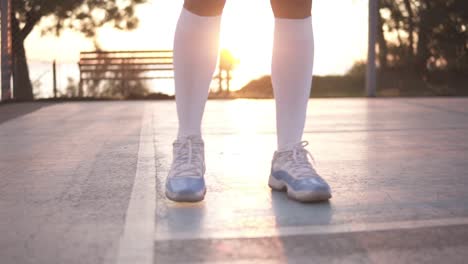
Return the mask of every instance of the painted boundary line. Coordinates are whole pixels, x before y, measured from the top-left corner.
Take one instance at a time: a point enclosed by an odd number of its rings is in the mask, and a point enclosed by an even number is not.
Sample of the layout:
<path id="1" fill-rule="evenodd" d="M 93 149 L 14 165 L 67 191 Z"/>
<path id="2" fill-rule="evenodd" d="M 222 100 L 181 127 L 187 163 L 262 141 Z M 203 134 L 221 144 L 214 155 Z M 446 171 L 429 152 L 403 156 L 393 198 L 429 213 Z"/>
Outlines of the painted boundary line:
<path id="1" fill-rule="evenodd" d="M 207 231 L 203 232 L 165 233 L 155 233 L 155 241 L 181 240 L 196 239 L 231 239 L 236 238 L 240 239 L 245 238 L 272 237 L 302 235 L 331 234 L 362 232 L 388 231 L 392 230 L 413 229 L 419 228 L 442 227 L 460 225 L 468 225 L 468 217 L 461 217 L 459 218 L 447 218 L 423 220 L 405 221 L 370 223 L 359 223 L 328 225 L 320 225 L 304 226 L 269 228 L 247 229 L 209 232 Z"/>
<path id="2" fill-rule="evenodd" d="M 124 231 L 120 239 L 117 263 L 122 264 L 136 263 L 141 264 L 153 264 L 154 244 L 155 218 L 155 208 L 156 204 L 155 197 L 155 159 L 154 144 L 152 126 L 152 115 L 148 105 L 149 104 L 145 104 L 142 121 L 140 136 L 138 156 L 136 174 L 126 215 Z"/>

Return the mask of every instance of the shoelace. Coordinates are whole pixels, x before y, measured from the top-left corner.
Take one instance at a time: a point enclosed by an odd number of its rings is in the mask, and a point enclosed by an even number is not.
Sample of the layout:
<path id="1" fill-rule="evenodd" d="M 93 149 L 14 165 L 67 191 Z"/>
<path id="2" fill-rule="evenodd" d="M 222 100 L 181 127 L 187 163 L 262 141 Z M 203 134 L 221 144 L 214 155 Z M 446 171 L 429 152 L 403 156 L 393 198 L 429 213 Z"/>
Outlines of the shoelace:
<path id="1" fill-rule="evenodd" d="M 202 145 L 195 143 L 191 137 L 185 139 L 176 143 L 175 144 L 174 162 L 173 169 L 175 171 L 174 176 L 190 176 L 201 175 L 203 169 L 201 164 L 202 162 L 202 155 L 201 151 Z"/>
<path id="2" fill-rule="evenodd" d="M 292 152 L 292 160 L 290 159 L 291 157 L 289 156 L 290 161 L 288 165 L 293 171 L 295 173 L 299 176 L 308 176 L 317 174 L 311 163 L 308 158 L 315 164 L 315 160 L 311 153 L 304 148 L 309 145 L 308 141 L 302 141 L 293 147 L 292 150 L 286 151 L 284 152 Z"/>

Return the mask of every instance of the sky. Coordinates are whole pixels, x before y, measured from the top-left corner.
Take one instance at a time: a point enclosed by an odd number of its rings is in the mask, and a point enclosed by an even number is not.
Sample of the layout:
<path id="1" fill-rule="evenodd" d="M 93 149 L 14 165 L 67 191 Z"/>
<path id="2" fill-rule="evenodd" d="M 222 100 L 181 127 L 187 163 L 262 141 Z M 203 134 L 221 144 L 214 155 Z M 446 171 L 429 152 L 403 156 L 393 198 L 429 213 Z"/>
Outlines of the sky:
<path id="1" fill-rule="evenodd" d="M 357 61 L 365 59 L 367 47 L 367 10 L 368 0 L 313 0 L 313 21 L 315 41 L 315 54 L 314 75 L 321 75 L 344 74 Z M 220 46 L 231 51 L 239 62 L 233 74 L 232 88 L 239 89 L 251 80 L 270 73 L 274 19 L 268 0 L 228 0 L 222 18 Z M 138 7 L 137 12 L 140 22 L 139 28 L 131 32 L 122 32 L 109 27 L 105 27 L 99 30 L 97 39 L 103 50 L 139 50 L 172 49 L 174 31 L 183 1 L 179 0 L 148 0 L 148 3 Z M 75 64 L 78 60 L 80 51 L 94 50 L 93 43 L 77 32 L 66 31 L 58 38 L 54 36 L 41 36 L 40 30 L 35 29 L 25 42 L 29 60 L 46 62 L 55 59 L 60 62 Z M 174 90 L 170 83 L 157 90 L 171 94 Z"/>

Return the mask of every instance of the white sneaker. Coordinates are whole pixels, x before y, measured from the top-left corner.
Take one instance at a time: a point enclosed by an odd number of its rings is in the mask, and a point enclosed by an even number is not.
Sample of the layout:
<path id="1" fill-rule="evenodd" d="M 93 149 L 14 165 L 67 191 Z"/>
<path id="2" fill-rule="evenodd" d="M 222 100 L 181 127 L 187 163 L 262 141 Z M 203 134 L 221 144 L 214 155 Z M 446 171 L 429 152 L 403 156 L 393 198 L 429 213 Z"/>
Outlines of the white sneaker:
<path id="1" fill-rule="evenodd" d="M 206 189 L 204 179 L 205 168 L 204 151 L 204 141 L 198 136 L 191 136 L 185 138 L 177 139 L 173 144 L 173 160 L 166 182 L 166 197 L 173 201 L 182 202 L 197 202 L 203 200 L 206 192 Z"/>
<path id="2" fill-rule="evenodd" d="M 289 150 L 283 151 L 276 151 L 273 158 L 271 172 L 269 179 L 269 186 L 273 189 L 279 191 L 287 191 L 287 195 L 293 199 L 302 202 L 311 202 L 324 201 L 331 198 L 331 190 L 329 185 L 318 174 L 313 167 L 308 157 L 309 157 L 313 160 L 312 155 L 305 148 L 308 144 L 307 140 L 298 144 Z"/>

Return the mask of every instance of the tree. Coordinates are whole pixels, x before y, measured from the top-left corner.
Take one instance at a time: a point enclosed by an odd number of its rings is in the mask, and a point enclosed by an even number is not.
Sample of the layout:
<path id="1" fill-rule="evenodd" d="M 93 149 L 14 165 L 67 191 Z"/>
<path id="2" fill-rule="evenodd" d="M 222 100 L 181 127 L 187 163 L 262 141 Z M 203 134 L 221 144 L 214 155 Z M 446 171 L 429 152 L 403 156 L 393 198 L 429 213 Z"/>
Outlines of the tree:
<path id="1" fill-rule="evenodd" d="M 126 30 L 130 30 L 138 27 L 138 21 L 134 11 L 136 5 L 146 2 L 148 0 L 14 0 L 12 3 L 12 32 L 13 54 L 13 81 L 15 98 L 22 100 L 33 100 L 33 91 L 28 68 L 24 42 L 33 29 L 37 27 L 43 18 L 50 18 L 52 22 L 46 25 L 41 25 L 44 33 L 54 33 L 58 36 L 65 29 L 77 30 L 83 33 L 87 37 L 92 37 L 96 35 L 96 30 L 106 24 L 112 24 L 116 29 Z"/>
<path id="2" fill-rule="evenodd" d="M 403 66 L 424 75 L 431 71 L 439 70 L 464 72 L 468 71 L 468 1 L 464 0 L 435 1 L 429 0 L 380 0 L 381 27 L 382 26 L 381 38 L 386 38 L 385 43 L 388 49 L 384 46 L 383 52 L 389 53 L 380 55 L 381 64 L 386 65 L 387 59 L 389 65 L 395 67 Z"/>
<path id="3" fill-rule="evenodd" d="M 409 65 L 413 52 L 413 51 L 410 47 L 414 46 L 414 36 L 410 37 L 414 34 L 414 25 L 413 21 L 414 17 L 411 6 L 411 0 L 380 0 L 380 21 L 379 26 L 381 27 L 378 38 L 379 54 L 379 59 L 381 66 L 387 66 L 394 67 L 402 65 Z M 386 35 L 391 35 L 393 38 L 392 42 L 386 38 Z"/>

